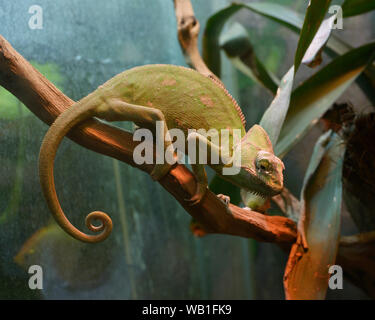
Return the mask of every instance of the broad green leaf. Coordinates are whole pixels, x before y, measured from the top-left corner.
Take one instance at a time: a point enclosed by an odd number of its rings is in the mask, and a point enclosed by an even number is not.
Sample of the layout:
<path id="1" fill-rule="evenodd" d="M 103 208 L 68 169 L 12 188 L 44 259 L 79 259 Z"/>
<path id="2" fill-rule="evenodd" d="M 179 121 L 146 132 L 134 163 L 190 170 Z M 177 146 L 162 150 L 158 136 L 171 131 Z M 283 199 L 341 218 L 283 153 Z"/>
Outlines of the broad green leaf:
<path id="1" fill-rule="evenodd" d="M 302 60 L 305 55 L 305 53 L 311 44 L 315 36 L 318 31 L 326 13 L 327 13 L 331 0 L 315 0 L 310 2 L 307 9 L 303 26 L 301 30 L 294 63 L 295 69 L 296 73 L 298 69 Z M 318 37 L 318 42 L 320 42 L 319 39 Z"/>
<path id="2" fill-rule="evenodd" d="M 297 142 L 301 140 L 306 133 L 332 105 L 367 66 L 373 60 L 375 51 L 375 42 L 374 42 L 352 50 L 344 55 L 337 58 L 319 71 L 297 88 L 292 94 L 290 106 L 275 149 L 276 153 L 281 157 L 285 155 Z"/>
<path id="3" fill-rule="evenodd" d="M 343 15 L 344 17 L 348 17 L 357 15 L 369 12 L 370 11 L 375 10 L 375 1 L 371 0 L 345 0 L 343 4 L 342 5 Z"/>
<path id="4" fill-rule="evenodd" d="M 320 27 L 310 45 L 306 51 L 302 60 L 302 63 L 307 65 L 311 67 L 315 67 L 321 64 L 322 60 L 321 53 L 330 36 L 332 29 L 334 23 L 337 15 L 334 15 L 329 18 L 323 21 Z"/>
<path id="5" fill-rule="evenodd" d="M 221 74 L 221 62 L 220 53 L 219 38 L 222 30 L 227 20 L 235 13 L 243 7 L 240 5 L 234 4 L 219 11 L 210 17 L 207 21 L 205 29 L 202 40 L 203 44 L 203 51 L 202 55 L 205 62 L 209 69 L 220 78 Z"/>
<path id="6" fill-rule="evenodd" d="M 328 41 L 326 46 L 327 50 L 327 52 L 331 57 L 335 57 L 338 55 L 342 55 L 353 49 L 353 47 L 348 44 L 343 40 L 332 34 Z"/>
<path id="7" fill-rule="evenodd" d="M 220 56 L 217 52 L 220 33 L 226 21 L 235 13 L 242 8 L 245 8 L 253 12 L 268 18 L 285 26 L 296 33 L 300 33 L 304 22 L 304 17 L 297 12 L 285 6 L 273 3 L 255 2 L 254 3 L 244 4 L 235 3 L 223 9 L 212 16 L 209 19 L 210 24 L 207 24 L 203 38 L 203 53 L 206 63 L 210 63 L 210 57 L 214 56 L 216 57 L 214 65 L 220 63 Z M 337 55 L 342 55 L 353 49 L 349 44 L 332 34 L 325 46 L 330 50 L 327 52 Z M 368 1 L 366 0 L 353 0 L 353 2 Z M 216 28 L 216 26 L 220 26 L 220 28 Z"/>
<path id="8" fill-rule="evenodd" d="M 301 29 L 303 24 L 303 16 L 296 12 L 284 6 L 268 3 L 252 3 L 251 7 L 254 11 L 279 23 L 287 27 L 291 30 L 298 33 Z M 335 57 L 338 55 L 342 55 L 353 49 L 348 43 L 334 35 L 331 34 L 326 45 L 327 51 L 331 56 Z M 375 100 L 373 87 L 375 89 L 375 67 L 372 63 L 359 78 L 365 78 L 364 82 L 359 84 L 370 100 L 374 102 Z M 359 2 L 362 0 L 355 0 L 352 2 Z M 274 7 L 275 11 L 271 12 Z M 369 82 L 370 86 L 365 82 Z"/>
<path id="9" fill-rule="evenodd" d="M 244 8 L 273 20 L 286 26 L 297 32 L 298 32 L 302 25 L 303 20 L 299 14 L 287 7 L 272 3 L 255 2 L 246 4 L 234 3 L 212 15 L 208 20 L 203 35 L 203 58 L 210 70 L 220 77 L 221 71 L 221 64 L 219 39 L 221 32 L 226 22 L 237 12 L 241 9 Z"/>
<path id="10" fill-rule="evenodd" d="M 220 46 L 225 52 L 232 63 L 236 68 L 255 81 L 269 90 L 275 96 L 279 83 L 279 81 L 276 76 L 269 72 L 257 57 L 254 51 L 247 32 L 245 28 L 240 23 L 235 23 L 225 32 L 224 32 L 220 38 Z"/>
<path id="11" fill-rule="evenodd" d="M 335 264 L 339 239 L 342 192 L 342 167 L 345 148 L 342 140 L 335 134 L 329 131 L 320 138 L 316 145 L 307 170 L 301 194 L 301 208 L 297 241 L 292 247 L 284 276 L 284 285 L 286 299 L 313 300 L 325 298 L 329 277 L 329 267 Z"/>
<path id="12" fill-rule="evenodd" d="M 285 6 L 272 3 L 267 3 L 256 2 L 245 5 L 235 4 L 221 10 L 224 12 L 229 13 L 230 10 L 236 9 L 235 11 L 225 17 L 222 15 L 219 16 L 225 21 L 220 21 L 222 24 L 220 30 L 215 31 L 221 32 L 226 20 L 230 18 L 232 14 L 238 11 L 241 7 L 246 8 L 255 13 L 259 14 L 285 26 L 291 30 L 298 33 L 301 31 L 304 21 L 302 15 Z M 365 79 L 359 83 L 362 89 L 373 103 L 375 99 L 373 92 L 375 85 L 375 67 L 370 65 L 358 79 Z M 334 35 L 331 35 L 326 45 L 327 51 L 332 55 L 330 56 L 342 55 L 353 49 L 349 44 Z M 209 57 L 214 55 L 217 59 L 213 63 L 213 69 L 220 65 L 220 55 L 217 50 L 219 45 L 205 48 L 203 52 L 207 56 L 206 63 L 210 64 Z M 213 26 L 210 27 L 211 30 L 207 30 L 207 37 L 215 37 L 215 33 L 212 27 L 216 24 L 213 18 Z M 216 43 L 218 42 L 219 34 L 216 34 Z M 211 39 L 212 44 L 215 43 L 215 38 Z M 353 1 L 354 2 L 358 2 L 361 0 Z M 216 14 L 210 18 L 210 19 L 217 15 Z"/>
<path id="13" fill-rule="evenodd" d="M 265 130 L 268 134 L 270 139 L 273 146 L 275 146 L 277 141 L 287 113 L 290 103 L 290 99 L 293 86 L 294 76 L 294 67 L 291 67 L 281 81 L 280 86 L 274 99 L 271 104 L 263 115 L 260 124 Z"/>
<path id="14" fill-rule="evenodd" d="M 319 10 L 310 5 L 307 12 L 304 26 L 302 30 L 298 50 L 297 48 L 296 59 L 298 54 L 302 54 L 304 63 L 314 66 L 321 63 L 319 58 L 322 50 L 329 37 L 336 16 L 335 15 L 329 18 L 322 23 L 319 29 L 313 28 L 312 26 L 317 14 L 319 18 L 322 14 Z M 269 108 L 267 109 L 262 118 L 260 124 L 267 132 L 273 145 L 276 145 L 290 104 L 291 95 L 293 86 L 294 76 L 301 61 L 297 59 L 294 65 L 283 78 L 277 94 Z M 313 37 L 310 45 L 306 46 L 307 43 L 311 36 Z M 315 29 L 312 31 L 308 32 L 308 30 Z"/>
<path id="15" fill-rule="evenodd" d="M 375 63 L 371 63 L 373 64 L 368 65 L 362 74 L 357 78 L 357 83 L 362 90 L 370 101 L 375 105 Z M 331 36 L 327 44 L 327 51 L 331 56 L 335 57 L 338 55 L 342 55 L 348 52 L 354 48 L 348 44 L 344 41 L 334 36 Z"/>
<path id="16" fill-rule="evenodd" d="M 281 8 L 275 8 L 276 12 L 270 12 L 267 7 L 268 5 L 273 6 L 273 4 L 261 3 L 252 3 L 252 8 L 258 10 L 252 10 L 279 23 L 287 27 L 294 32 L 300 32 L 303 24 L 303 16 L 284 6 L 278 6 Z M 370 100 L 375 104 L 375 96 L 373 88 L 375 88 L 375 66 L 373 64 L 368 66 L 364 72 L 359 78 L 359 84 L 362 89 Z M 327 51 L 331 56 L 335 57 L 338 55 L 343 55 L 354 48 L 348 44 L 343 40 L 333 35 L 331 35 L 326 45 Z M 353 2 L 359 2 L 362 0 L 354 0 Z"/>
<path id="17" fill-rule="evenodd" d="M 270 19 L 276 22 L 280 23 L 297 32 L 301 29 L 303 22 L 303 16 L 291 9 L 285 6 L 274 3 L 266 2 L 255 2 L 253 3 L 249 3 L 243 6 L 254 12 Z"/>

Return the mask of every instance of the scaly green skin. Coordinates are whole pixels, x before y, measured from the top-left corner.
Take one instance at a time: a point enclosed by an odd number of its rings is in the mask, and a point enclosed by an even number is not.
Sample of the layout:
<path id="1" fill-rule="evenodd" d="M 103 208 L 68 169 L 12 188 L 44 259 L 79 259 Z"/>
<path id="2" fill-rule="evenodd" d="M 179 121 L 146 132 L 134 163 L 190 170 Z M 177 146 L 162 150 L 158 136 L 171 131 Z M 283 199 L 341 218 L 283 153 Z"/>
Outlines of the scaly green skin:
<path id="1" fill-rule="evenodd" d="M 265 131 L 256 124 L 246 134 L 243 114 L 235 101 L 220 83 L 191 69 L 169 65 L 148 65 L 128 70 L 114 77 L 60 115 L 47 132 L 40 150 L 39 167 L 41 185 L 49 207 L 55 218 L 62 228 L 76 239 L 87 242 L 97 242 L 106 238 L 112 230 L 112 222 L 108 215 L 98 211 L 90 213 L 86 219 L 86 224 L 90 230 L 97 232 L 102 231 L 97 235 L 88 235 L 79 231 L 69 222 L 61 208 L 56 193 L 53 175 L 53 164 L 59 144 L 68 131 L 76 125 L 92 117 L 96 117 L 111 121 L 131 121 L 140 127 L 155 129 L 155 121 L 164 121 L 164 131 L 155 136 L 166 137 L 169 129 L 176 128 L 183 130 L 187 136 L 189 129 L 215 129 L 219 132 L 223 129 L 229 129 L 229 154 L 222 154 L 220 147 L 211 143 L 212 139 L 196 133 L 190 134 L 187 140 L 197 140 L 207 146 L 207 154 L 216 153 L 227 161 L 219 164 L 208 164 L 225 179 L 246 190 L 255 194 L 259 202 L 280 192 L 283 186 L 283 162 L 274 155 L 272 146 Z M 192 168 L 198 180 L 196 194 L 188 200 L 192 206 L 201 200 L 207 189 L 207 178 L 203 164 L 194 164 Z M 171 167 L 168 163 L 155 165 L 151 175 L 156 181 L 167 174 Z M 222 175 L 222 168 L 240 163 L 240 172 L 235 175 Z M 234 146 L 232 130 L 240 129 L 242 141 Z M 95 227 L 92 223 L 93 218 L 102 221 L 101 227 Z M 166 151 L 172 142 L 164 141 Z"/>

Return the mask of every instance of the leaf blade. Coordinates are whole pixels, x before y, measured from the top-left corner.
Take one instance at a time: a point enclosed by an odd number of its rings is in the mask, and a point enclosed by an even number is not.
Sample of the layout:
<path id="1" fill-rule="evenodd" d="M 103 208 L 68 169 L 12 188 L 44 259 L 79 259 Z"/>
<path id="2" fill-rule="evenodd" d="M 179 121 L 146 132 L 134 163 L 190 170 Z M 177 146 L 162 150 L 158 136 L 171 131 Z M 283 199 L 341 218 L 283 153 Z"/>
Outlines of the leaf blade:
<path id="1" fill-rule="evenodd" d="M 294 60 L 295 69 L 296 73 L 298 69 L 307 49 L 308 49 L 312 42 L 321 25 L 325 15 L 328 10 L 331 0 L 315 0 L 310 2 L 306 12 L 304 23 L 301 30 L 298 44 L 295 56 L 295 62 Z"/>
<path id="2" fill-rule="evenodd" d="M 276 154 L 282 157 L 297 143 L 328 109 L 332 104 L 356 79 L 366 68 L 374 57 L 375 47 L 375 42 L 374 42 L 355 49 L 335 59 L 319 71 L 293 91 L 290 106 L 275 149 Z"/>
<path id="3" fill-rule="evenodd" d="M 374 1 L 364 0 L 347 0 L 343 3 L 342 8 L 344 17 L 349 17 L 357 15 L 366 13 L 370 11 L 375 10 L 375 3 Z"/>
<path id="4" fill-rule="evenodd" d="M 205 62 L 207 66 L 214 74 L 220 78 L 221 72 L 221 62 L 220 53 L 219 38 L 222 30 L 224 26 L 227 21 L 231 16 L 242 8 L 242 6 L 237 4 L 233 4 L 219 11 L 210 17 L 207 21 L 205 29 L 203 34 L 202 43 L 203 50 L 202 55 Z"/>
<path id="5" fill-rule="evenodd" d="M 270 139 L 273 146 L 275 146 L 278 139 L 286 116 L 289 108 L 290 103 L 290 99 L 293 85 L 295 70 L 293 65 L 285 75 L 281 81 L 281 83 L 276 95 L 271 104 L 264 113 L 260 122 L 260 126 L 264 128 L 268 135 Z"/>
<path id="6" fill-rule="evenodd" d="M 237 69 L 268 90 L 275 96 L 279 83 L 279 81 L 276 76 L 269 72 L 258 58 L 255 53 L 246 30 L 240 23 L 234 23 L 227 32 L 223 33 L 220 39 L 220 46 L 225 52 L 228 58 Z"/>
<path id="7" fill-rule="evenodd" d="M 302 26 L 303 20 L 299 14 L 292 10 L 284 6 L 272 3 L 255 2 L 246 4 L 238 3 L 234 3 L 213 14 L 207 21 L 205 29 L 203 33 L 202 44 L 203 50 L 202 55 L 205 62 L 209 69 L 219 77 L 221 74 L 221 64 L 219 38 L 222 30 L 227 21 L 236 13 L 240 10 L 244 8 L 284 25 L 296 32 L 298 32 Z"/>
<path id="8" fill-rule="evenodd" d="M 332 28 L 336 18 L 336 15 L 334 15 L 322 22 L 322 23 L 311 43 L 303 56 L 302 63 L 307 65 L 310 67 L 315 67 L 321 64 L 322 59 L 321 56 L 322 51 L 328 40 L 331 34 Z"/>
<path id="9" fill-rule="evenodd" d="M 301 196 L 301 208 L 299 224 L 299 233 L 297 241 L 293 246 L 290 254 L 284 276 L 284 288 L 287 299 L 305 299 L 312 300 L 325 298 L 329 276 L 328 267 L 335 264 L 339 240 L 342 190 L 342 167 L 345 148 L 340 138 L 335 134 L 328 132 L 319 139 L 314 149 L 304 183 Z"/>

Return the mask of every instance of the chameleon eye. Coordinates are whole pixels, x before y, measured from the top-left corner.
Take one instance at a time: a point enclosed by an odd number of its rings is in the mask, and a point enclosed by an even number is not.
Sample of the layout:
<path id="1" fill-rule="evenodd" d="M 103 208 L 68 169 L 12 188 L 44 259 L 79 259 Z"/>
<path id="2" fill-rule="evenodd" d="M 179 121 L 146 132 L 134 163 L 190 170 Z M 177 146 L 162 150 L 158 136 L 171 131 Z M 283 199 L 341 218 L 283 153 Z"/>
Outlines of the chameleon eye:
<path id="1" fill-rule="evenodd" d="M 270 164 L 268 160 L 264 159 L 260 160 L 259 160 L 257 164 L 258 169 L 259 169 L 263 171 L 268 171 L 270 168 Z"/>

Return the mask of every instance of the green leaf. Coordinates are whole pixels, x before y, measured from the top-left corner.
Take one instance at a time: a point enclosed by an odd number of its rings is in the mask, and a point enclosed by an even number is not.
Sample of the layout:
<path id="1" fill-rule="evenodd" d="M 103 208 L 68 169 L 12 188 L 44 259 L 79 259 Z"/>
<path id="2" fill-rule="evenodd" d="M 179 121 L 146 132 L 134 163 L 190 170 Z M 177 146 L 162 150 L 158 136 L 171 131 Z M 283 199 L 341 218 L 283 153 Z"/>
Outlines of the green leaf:
<path id="1" fill-rule="evenodd" d="M 300 35 L 294 62 L 295 68 L 296 73 L 304 56 L 319 29 L 322 22 L 332 0 L 315 0 L 311 1 L 307 9 L 303 26 Z"/>
<path id="2" fill-rule="evenodd" d="M 203 42 L 203 50 L 202 55 L 205 62 L 209 69 L 216 75 L 220 78 L 221 72 L 221 62 L 220 53 L 219 38 L 222 30 L 225 24 L 230 17 L 235 13 L 242 8 L 242 6 L 233 4 L 219 11 L 210 17 L 207 21 L 205 29 L 202 40 Z"/>
<path id="3" fill-rule="evenodd" d="M 273 145 L 275 145 L 278 140 L 283 123 L 289 108 L 295 72 L 297 71 L 298 65 L 294 65 L 283 78 L 277 94 L 273 101 L 262 117 L 260 124 L 267 132 Z M 319 58 L 322 50 L 329 37 L 336 15 L 334 15 L 323 22 L 317 31 L 310 45 L 306 48 L 303 44 L 304 42 L 300 40 L 299 49 L 297 49 L 297 55 L 300 50 L 307 50 L 300 53 L 303 53 L 303 62 L 312 66 L 320 64 L 321 60 Z M 309 10 L 312 10 L 310 6 L 307 13 L 304 28 L 306 28 L 305 24 L 309 25 L 308 19 L 313 19 L 314 15 Z M 302 29 L 301 37 L 306 37 Z M 309 26 L 306 30 L 312 29 Z M 302 61 L 297 61 L 294 63 L 299 63 Z"/>
<path id="4" fill-rule="evenodd" d="M 375 10 L 375 1 L 371 0 L 345 0 L 342 6 L 343 14 L 344 17 L 349 17 L 369 12 L 370 11 Z"/>
<path id="5" fill-rule="evenodd" d="M 283 126 L 281 130 L 278 142 L 275 149 L 277 155 L 284 156 L 307 132 L 342 94 L 374 58 L 375 48 L 375 42 L 374 42 L 352 50 L 344 55 L 337 58 L 319 71 L 306 81 L 293 92 L 289 109 Z"/>
<path id="6" fill-rule="evenodd" d="M 290 103 L 290 98 L 293 86 L 294 76 L 294 67 L 292 67 L 286 74 L 281 81 L 281 84 L 275 97 L 271 104 L 263 115 L 259 125 L 264 128 L 266 132 L 267 132 L 273 146 L 275 146 L 277 141 L 287 113 Z"/>
<path id="7" fill-rule="evenodd" d="M 275 96 L 279 83 L 279 81 L 276 76 L 269 72 L 257 57 L 254 51 L 247 32 L 245 28 L 240 23 L 233 23 L 233 25 L 225 32 L 220 36 L 220 46 L 225 52 L 232 63 L 236 68 L 255 81 L 269 90 Z"/>
<path id="8" fill-rule="evenodd" d="M 288 7 L 272 3 L 256 2 L 245 5 L 235 4 L 222 10 L 225 11 L 233 6 L 236 6 L 236 11 L 229 15 L 225 19 L 229 19 L 231 15 L 239 10 L 239 6 L 245 8 L 270 19 L 285 26 L 296 33 L 300 33 L 304 21 L 303 16 Z M 331 55 L 342 55 L 353 49 L 351 46 L 341 39 L 333 35 L 331 35 L 326 45 L 326 47 Z M 365 77 L 370 84 L 370 86 L 366 84 L 360 85 L 371 101 L 374 101 L 372 90 L 375 86 L 375 67 L 370 66 L 360 78 Z M 217 44 L 216 49 L 213 47 L 211 48 L 213 53 L 217 57 L 216 63 L 220 63 L 220 54 L 217 53 L 218 46 Z M 348 1 L 348 5 L 352 2 L 357 4 L 367 1 L 369 6 L 370 1 L 364 0 L 354 0 Z M 215 32 L 207 32 L 208 36 L 212 36 Z M 209 47 L 206 51 L 210 51 Z M 224 26 L 225 22 L 221 25 Z M 375 6 L 372 3 L 371 6 Z M 361 4 L 361 6 L 365 4 Z"/>
<path id="9" fill-rule="evenodd" d="M 287 7 L 272 3 L 255 2 L 247 4 L 234 3 L 211 16 L 208 20 L 203 35 L 203 51 L 202 56 L 209 69 L 219 77 L 221 73 L 221 64 L 219 39 L 221 32 L 226 22 L 237 12 L 241 9 L 244 8 L 261 15 L 286 26 L 297 32 L 298 32 L 302 25 L 303 21 L 300 15 Z"/>
<path id="10" fill-rule="evenodd" d="M 282 126 L 290 105 L 291 94 L 293 86 L 294 76 L 301 61 L 311 66 L 315 66 L 321 62 L 321 52 L 324 46 L 328 41 L 336 15 L 335 15 L 322 22 L 318 19 L 323 19 L 326 11 L 331 1 L 317 1 L 312 4 L 310 4 L 307 11 L 305 21 L 301 33 L 296 55 L 295 64 L 283 78 L 276 96 L 271 104 L 262 117 L 260 124 L 267 132 L 273 145 L 275 145 L 278 140 Z M 317 2 L 323 9 L 315 6 Z"/>
<path id="11" fill-rule="evenodd" d="M 320 27 L 310 45 L 306 51 L 302 60 L 302 63 L 307 65 L 311 67 L 315 67 L 321 64 L 322 60 L 321 53 L 331 34 L 332 29 L 336 18 L 336 14 L 323 21 Z"/>
<path id="12" fill-rule="evenodd" d="M 303 17 L 299 14 L 288 8 L 281 6 L 278 8 L 275 7 L 276 12 L 273 13 L 269 11 L 267 7 L 268 5 L 273 6 L 273 4 L 259 3 L 252 3 L 252 9 L 257 8 L 257 10 L 252 10 L 279 23 L 287 27 L 294 32 L 300 32 L 303 24 Z M 358 79 L 361 88 L 373 104 L 375 100 L 374 87 L 375 89 L 375 67 L 372 63 Z M 348 44 L 343 40 L 333 35 L 331 35 L 326 45 L 327 50 L 330 55 L 334 57 L 338 55 L 343 55 L 354 48 Z M 352 2 L 359 3 L 361 0 Z"/>
<path id="13" fill-rule="evenodd" d="M 361 89 L 366 95 L 370 102 L 375 105 L 375 64 L 369 64 L 362 74 L 357 78 L 357 83 Z M 354 48 L 348 44 L 344 41 L 332 35 L 327 44 L 328 52 L 331 56 L 335 57 L 338 55 L 342 55 L 348 52 Z"/>
<path id="14" fill-rule="evenodd" d="M 303 17 L 298 13 L 284 6 L 266 3 L 252 3 L 251 6 L 254 12 L 256 12 L 277 22 L 295 32 L 299 33 L 303 24 Z M 375 89 L 375 64 L 368 66 L 368 67 L 358 80 L 361 88 L 373 104 L 375 100 L 374 87 Z M 348 44 L 343 40 L 333 35 L 331 35 L 326 45 L 327 51 L 332 57 L 336 57 L 338 55 L 343 55 L 354 48 Z M 271 12 L 274 7 L 275 12 Z M 352 1 L 356 3 L 361 1 Z"/>
<path id="15" fill-rule="evenodd" d="M 345 148 L 342 140 L 335 134 L 329 131 L 320 138 L 316 145 L 307 170 L 301 195 L 301 208 L 297 241 L 292 247 L 284 276 L 284 286 L 287 299 L 324 299 L 328 285 L 329 267 L 335 264 L 339 240 L 342 191 L 342 167 Z"/>
<path id="16" fill-rule="evenodd" d="M 256 13 L 268 18 L 285 26 L 297 32 L 301 29 L 303 22 L 303 18 L 300 14 L 289 8 L 285 6 L 274 3 L 260 2 L 255 2 L 253 3 L 249 3 L 243 6 Z"/>

